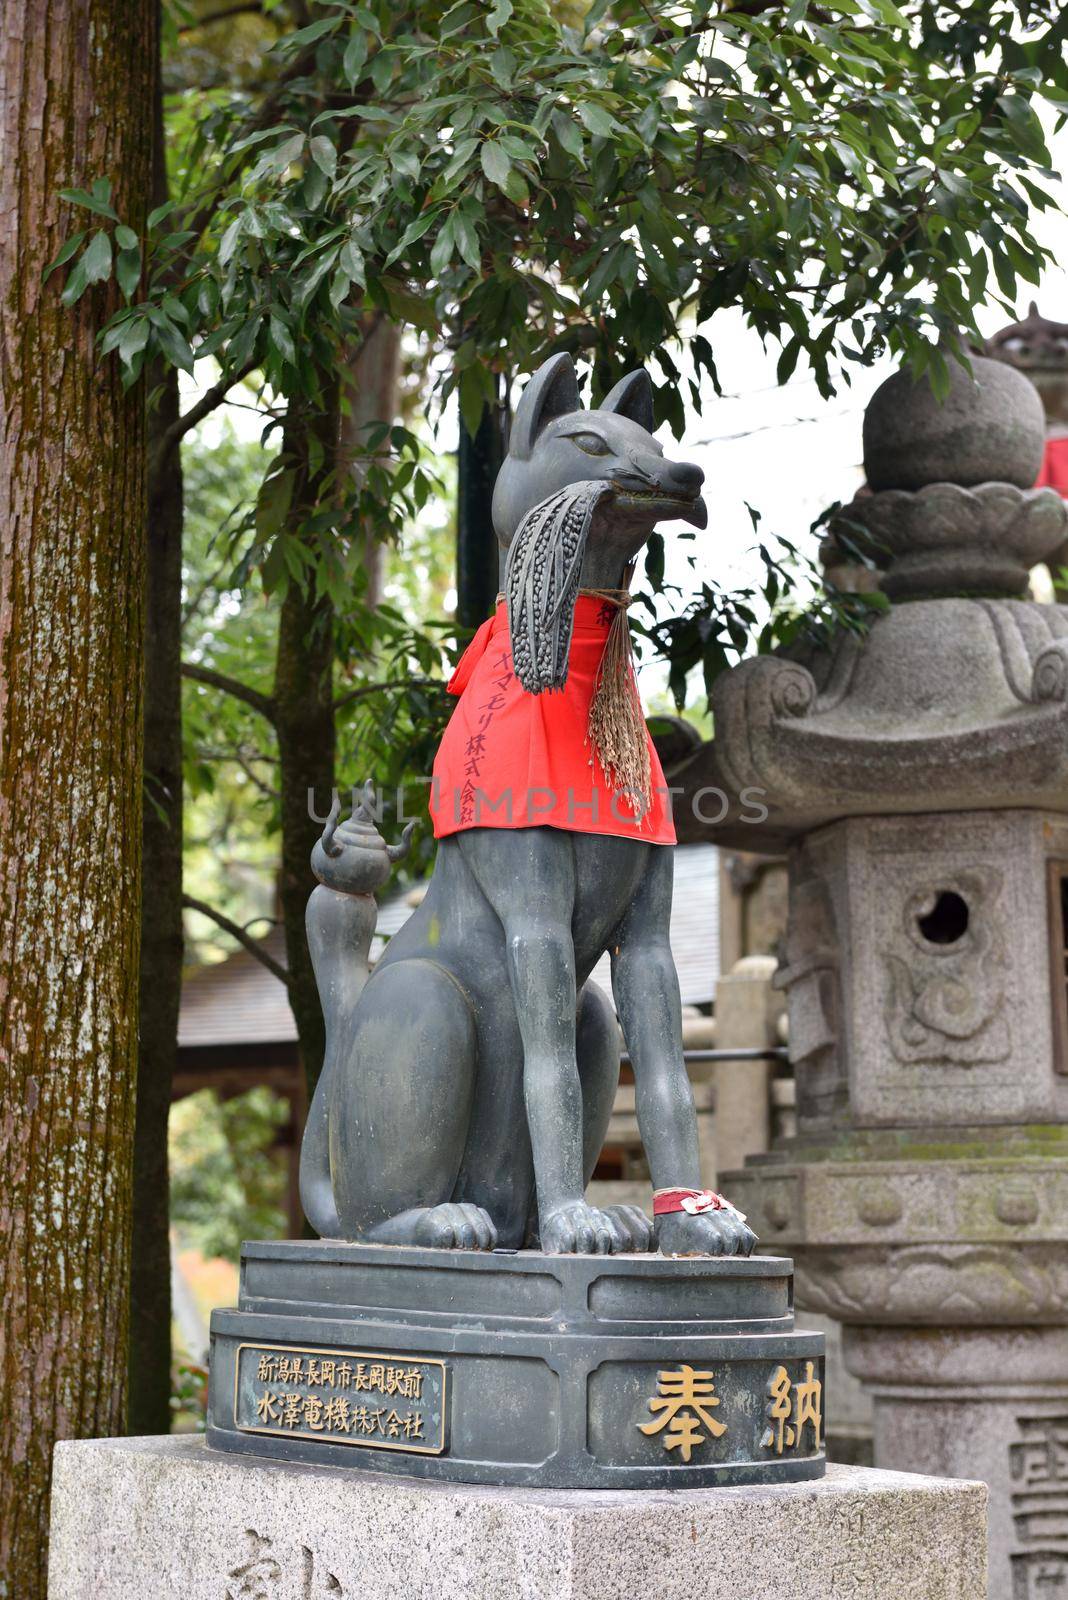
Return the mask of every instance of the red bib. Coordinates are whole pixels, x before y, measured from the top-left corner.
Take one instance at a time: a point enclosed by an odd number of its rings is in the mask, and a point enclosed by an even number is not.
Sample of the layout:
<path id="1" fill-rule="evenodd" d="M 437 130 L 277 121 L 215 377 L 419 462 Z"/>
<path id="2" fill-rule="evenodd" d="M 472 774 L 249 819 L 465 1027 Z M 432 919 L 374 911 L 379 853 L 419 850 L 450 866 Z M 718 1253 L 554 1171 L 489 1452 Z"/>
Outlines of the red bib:
<path id="1" fill-rule="evenodd" d="M 494 616 L 482 625 L 458 664 L 447 688 L 460 699 L 443 737 L 434 765 L 430 807 L 437 839 L 471 827 L 516 828 L 546 826 L 577 832 L 629 837 L 649 843 L 673 845 L 676 841 L 667 786 L 651 738 L 649 742 L 652 798 L 644 817 L 629 795 L 612 789 L 587 739 L 588 716 L 615 608 L 581 594 L 576 603 L 566 688 L 534 695 L 524 690 L 513 671 L 506 605 L 500 602 Z"/>

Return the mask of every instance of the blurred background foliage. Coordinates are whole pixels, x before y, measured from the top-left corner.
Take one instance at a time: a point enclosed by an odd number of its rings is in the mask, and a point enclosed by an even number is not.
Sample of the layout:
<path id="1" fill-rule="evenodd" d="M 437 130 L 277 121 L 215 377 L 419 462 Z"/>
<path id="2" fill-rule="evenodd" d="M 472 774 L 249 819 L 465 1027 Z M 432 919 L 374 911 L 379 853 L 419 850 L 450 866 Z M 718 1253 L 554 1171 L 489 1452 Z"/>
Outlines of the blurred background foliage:
<path id="1" fill-rule="evenodd" d="M 281 1237 L 285 1228 L 286 1167 L 274 1146 L 277 1132 L 289 1113 L 277 1094 L 262 1086 L 223 1101 L 213 1089 L 202 1090 L 177 1103 L 171 1114 L 172 1213 L 183 1246 L 195 1249 L 206 1258 L 219 1256 L 235 1262 L 243 1239 Z"/>

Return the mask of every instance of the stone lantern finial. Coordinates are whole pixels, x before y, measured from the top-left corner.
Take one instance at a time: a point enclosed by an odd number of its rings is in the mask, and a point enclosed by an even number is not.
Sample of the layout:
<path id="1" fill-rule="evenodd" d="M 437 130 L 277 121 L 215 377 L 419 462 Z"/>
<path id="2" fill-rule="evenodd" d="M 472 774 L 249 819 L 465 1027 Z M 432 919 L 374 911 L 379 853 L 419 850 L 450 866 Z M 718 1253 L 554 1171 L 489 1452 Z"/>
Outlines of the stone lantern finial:
<path id="1" fill-rule="evenodd" d="M 949 394 L 939 403 L 926 379 L 915 381 L 905 371 L 894 374 L 876 391 L 865 413 L 863 459 L 872 494 L 845 507 L 832 525 L 831 534 L 865 551 L 884 570 L 880 586 L 893 599 L 975 596 L 1014 598 L 1027 595 L 1029 570 L 1052 553 L 1064 538 L 1064 512 L 1055 493 L 1032 488 L 1041 466 L 1044 442 L 1044 415 L 1037 391 L 1018 371 L 997 362 L 973 356 L 970 372 L 951 362 Z"/>
<path id="2" fill-rule="evenodd" d="M 1068 504 L 1054 490 L 1028 488 L 1040 459 L 1043 423 L 1038 397 L 1023 375 L 988 359 L 972 357 L 971 372 L 951 366 L 949 396 L 941 407 L 926 383 L 898 373 L 881 386 L 868 406 L 864 454 L 873 491 L 840 511 L 831 536 L 874 558 L 882 588 L 894 602 L 862 638 L 844 628 L 780 654 L 754 657 L 717 680 L 713 693 L 716 738 L 705 770 L 728 796 L 760 791 L 768 815 L 760 826 L 743 825 L 741 799 L 718 830 L 717 841 L 737 848 L 777 850 L 810 830 L 845 817 L 1022 806 L 1064 808 L 1068 788 L 1068 607 L 1034 604 L 1028 597 L 1028 570 L 1058 548 L 1068 533 Z"/>

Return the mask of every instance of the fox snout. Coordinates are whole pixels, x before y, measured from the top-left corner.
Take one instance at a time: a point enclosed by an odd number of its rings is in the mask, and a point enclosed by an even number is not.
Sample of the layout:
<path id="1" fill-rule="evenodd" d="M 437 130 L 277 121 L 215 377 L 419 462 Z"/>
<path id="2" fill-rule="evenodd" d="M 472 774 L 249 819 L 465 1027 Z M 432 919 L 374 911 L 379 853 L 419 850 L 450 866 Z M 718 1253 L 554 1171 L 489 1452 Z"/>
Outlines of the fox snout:
<path id="1" fill-rule="evenodd" d="M 705 478 L 703 470 L 695 463 L 671 461 L 661 455 L 637 458 L 632 454 L 627 464 L 612 472 L 610 480 L 622 505 L 639 509 L 645 501 L 652 508 L 664 505 L 669 512 L 702 528 L 707 524 L 707 510 L 699 494 Z"/>
<path id="2" fill-rule="evenodd" d="M 672 497 L 687 500 L 696 500 L 704 481 L 704 471 L 694 463 L 671 461 L 662 456 L 650 456 L 643 460 L 631 458 L 629 464 L 611 473 L 611 480 L 616 487 L 623 490 L 649 488 Z"/>

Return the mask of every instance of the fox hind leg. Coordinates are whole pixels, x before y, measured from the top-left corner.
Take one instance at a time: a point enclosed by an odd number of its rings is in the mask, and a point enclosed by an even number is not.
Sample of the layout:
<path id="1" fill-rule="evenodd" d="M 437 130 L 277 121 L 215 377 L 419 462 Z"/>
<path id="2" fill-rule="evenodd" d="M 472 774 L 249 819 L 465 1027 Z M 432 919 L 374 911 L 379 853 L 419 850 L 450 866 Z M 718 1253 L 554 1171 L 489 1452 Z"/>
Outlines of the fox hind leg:
<path id="1" fill-rule="evenodd" d="M 339 1056 L 332 1086 L 329 1113 L 330 1166 L 343 1237 L 366 1241 L 463 1248 L 492 1248 L 496 1241 L 494 1225 L 482 1207 L 452 1203 L 468 1133 L 477 1071 L 477 1039 L 472 1009 L 460 985 L 440 965 L 422 958 L 385 965 L 367 984 L 358 1006 L 352 1042 Z"/>
<path id="2" fill-rule="evenodd" d="M 576 1034 L 576 1057 L 581 1084 L 583 1107 L 583 1181 L 589 1183 L 605 1140 L 619 1082 L 620 1066 L 619 1031 L 613 1007 L 601 989 L 591 981 L 585 984 L 579 998 Z"/>

